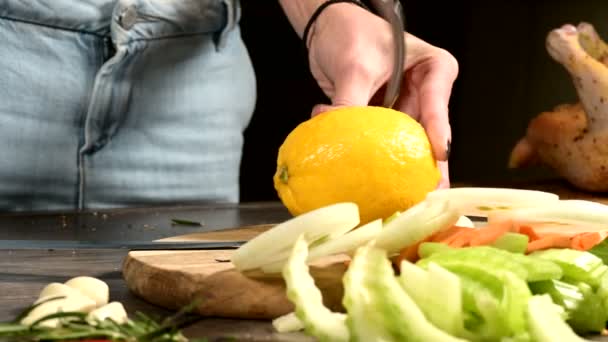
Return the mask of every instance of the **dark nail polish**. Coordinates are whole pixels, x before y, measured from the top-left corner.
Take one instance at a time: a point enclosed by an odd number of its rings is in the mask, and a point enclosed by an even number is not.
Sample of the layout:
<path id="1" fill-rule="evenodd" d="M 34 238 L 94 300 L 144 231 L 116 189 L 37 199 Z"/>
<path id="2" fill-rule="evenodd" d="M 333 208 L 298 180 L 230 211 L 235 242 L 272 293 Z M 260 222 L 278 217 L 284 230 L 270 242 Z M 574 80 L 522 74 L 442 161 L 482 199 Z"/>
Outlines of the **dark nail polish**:
<path id="1" fill-rule="evenodd" d="M 448 160 L 450 155 L 451 149 L 451 140 L 448 140 L 446 146 L 446 160 Z"/>

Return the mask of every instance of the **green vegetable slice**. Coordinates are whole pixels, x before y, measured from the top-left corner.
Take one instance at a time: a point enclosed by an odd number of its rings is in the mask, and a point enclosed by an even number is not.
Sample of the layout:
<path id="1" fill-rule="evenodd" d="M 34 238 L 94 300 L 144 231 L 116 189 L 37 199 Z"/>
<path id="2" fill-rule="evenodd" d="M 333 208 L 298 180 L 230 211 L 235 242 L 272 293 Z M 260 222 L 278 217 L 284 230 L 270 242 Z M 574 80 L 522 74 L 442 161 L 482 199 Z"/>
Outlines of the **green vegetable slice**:
<path id="1" fill-rule="evenodd" d="M 303 323 L 306 332 L 322 341 L 340 342 L 349 340 L 349 332 L 345 322 L 345 314 L 333 312 L 324 306 L 321 292 L 315 285 L 313 277 L 310 275 L 307 263 L 308 251 L 308 246 L 304 237 L 300 235 L 296 241 L 289 258 L 283 270 L 283 276 L 285 280 L 287 289 L 287 296 L 294 305 L 297 318 Z"/>
<path id="2" fill-rule="evenodd" d="M 588 251 L 589 253 L 593 254 L 601 259 L 605 265 L 608 265 L 608 239 L 605 239 L 599 244 L 593 247 L 593 248 Z"/>
<path id="3" fill-rule="evenodd" d="M 401 286 L 395 275 L 386 251 L 366 244 L 358 249 L 343 280 L 345 293 L 343 303 L 348 312 L 347 323 L 350 329 L 353 341 L 419 341 L 423 342 L 432 341 L 464 341 L 446 333 L 429 322 L 421 310 Z"/>
<path id="4" fill-rule="evenodd" d="M 564 342 L 579 342 L 586 341 L 577 335 L 567 323 L 562 318 L 560 312 L 560 308 L 557 304 L 553 303 L 549 295 L 537 295 L 532 297 L 528 300 L 527 309 L 527 316 L 530 328 L 531 337 L 538 342 L 553 342 L 557 341 Z"/>
<path id="5" fill-rule="evenodd" d="M 580 334 L 599 333 L 603 331 L 606 326 L 606 322 L 608 318 L 608 314 L 605 310 L 601 297 L 586 283 L 578 283 L 577 286 L 583 296 L 583 298 L 580 304 L 571 314 L 567 321 L 574 331 Z"/>
<path id="6" fill-rule="evenodd" d="M 577 286 L 556 279 L 528 283 L 533 295 L 539 295 L 546 294 L 550 296 L 553 302 L 563 307 L 565 311 L 565 315 L 564 319 L 569 319 L 574 311 L 578 308 L 583 300 L 583 294 Z"/>
<path id="7" fill-rule="evenodd" d="M 454 336 L 467 337 L 469 334 L 465 334 L 464 325 L 462 297 L 462 291 L 459 277 L 434 263 L 430 263 L 427 271 L 405 260 L 400 265 L 400 274 L 399 278 L 401 285 L 407 293 L 421 309 L 429 321 L 439 328 Z"/>
<path id="8" fill-rule="evenodd" d="M 517 233 L 507 232 L 492 243 L 492 247 L 505 250 L 514 253 L 524 254 L 526 252 L 529 240 L 529 237 L 526 235 Z"/>
<path id="9" fill-rule="evenodd" d="M 231 259 L 237 270 L 242 271 L 254 269 L 285 259 L 289 254 L 297 238 L 301 235 L 310 243 L 325 238 L 331 239 L 344 234 L 358 225 L 360 220 L 358 208 L 355 203 L 346 202 L 326 206 L 295 217 L 280 224 L 252 239 L 235 251 Z"/>
<path id="10" fill-rule="evenodd" d="M 601 259 L 590 253 L 571 249 L 549 249 L 545 250 L 539 251 L 530 254 L 528 258 L 532 259 L 536 258 L 551 261 L 557 264 L 562 268 L 564 277 L 571 279 L 577 282 L 585 282 L 596 288 L 599 284 L 602 276 L 606 268 Z"/>
<path id="11" fill-rule="evenodd" d="M 495 269 L 508 271 L 514 273 L 524 280 L 531 281 L 537 281 L 551 279 L 559 279 L 562 275 L 562 269 L 555 263 L 549 260 L 544 260 L 539 258 L 533 259 L 518 253 L 513 253 L 493 247 L 485 246 L 475 246 L 477 247 L 455 248 L 435 253 L 428 257 L 420 260 L 418 264 L 422 266 L 431 261 L 435 262 L 451 271 L 453 267 L 464 264 L 481 265 L 489 269 Z"/>
<path id="12" fill-rule="evenodd" d="M 436 242 L 424 242 L 419 245 L 418 250 L 418 254 L 421 259 L 427 258 L 436 253 L 438 253 L 453 249 L 453 248 L 447 245 L 447 244 Z"/>

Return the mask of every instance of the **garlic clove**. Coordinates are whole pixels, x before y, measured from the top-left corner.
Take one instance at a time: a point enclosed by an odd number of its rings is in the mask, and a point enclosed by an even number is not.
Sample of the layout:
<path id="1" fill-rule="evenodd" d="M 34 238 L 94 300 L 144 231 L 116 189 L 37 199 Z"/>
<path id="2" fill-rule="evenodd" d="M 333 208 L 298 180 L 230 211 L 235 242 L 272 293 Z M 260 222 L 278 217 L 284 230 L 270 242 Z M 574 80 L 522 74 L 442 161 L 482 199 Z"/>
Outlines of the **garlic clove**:
<path id="1" fill-rule="evenodd" d="M 103 306 L 109 302 L 109 286 L 103 281 L 99 279 L 92 277 L 84 276 L 80 276 L 71 279 L 66 282 L 65 281 L 65 285 L 75 289 L 81 292 L 81 293 L 95 301 L 97 307 Z"/>
<path id="2" fill-rule="evenodd" d="M 75 294 L 79 295 L 83 295 L 79 290 L 75 289 L 64 284 L 58 283 L 50 283 L 41 290 L 39 297 L 34 304 L 38 303 L 43 299 L 48 299 L 54 297 L 66 297 Z"/>
<path id="3" fill-rule="evenodd" d="M 76 292 L 61 299 L 56 299 L 45 302 L 39 305 L 29 312 L 27 316 L 22 319 L 21 323 L 25 325 L 30 325 L 42 317 L 59 312 L 89 312 L 95 308 L 95 301 L 83 295 Z M 39 323 L 43 326 L 52 327 L 56 327 L 60 321 L 60 319 L 52 319 Z M 55 297 L 55 295 L 50 296 L 42 297 L 37 301 L 40 302 Z"/>
<path id="4" fill-rule="evenodd" d="M 87 321 L 91 322 L 96 320 L 98 321 L 102 321 L 109 318 L 118 324 L 122 324 L 128 321 L 128 316 L 126 311 L 123 305 L 119 302 L 111 302 L 92 311 L 87 315 Z"/>

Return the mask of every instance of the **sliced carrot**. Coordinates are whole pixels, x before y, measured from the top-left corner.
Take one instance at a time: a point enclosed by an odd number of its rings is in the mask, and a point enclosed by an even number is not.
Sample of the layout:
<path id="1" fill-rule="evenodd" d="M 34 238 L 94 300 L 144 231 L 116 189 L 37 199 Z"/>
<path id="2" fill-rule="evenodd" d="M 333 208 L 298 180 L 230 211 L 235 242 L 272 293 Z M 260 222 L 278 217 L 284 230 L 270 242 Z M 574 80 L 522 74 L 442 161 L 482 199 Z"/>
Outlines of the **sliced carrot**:
<path id="1" fill-rule="evenodd" d="M 552 248 L 569 248 L 571 244 L 571 239 L 567 236 L 556 234 L 551 235 L 547 235 L 535 240 L 528 243 L 527 250 L 526 252 L 529 253 L 536 251 L 541 250 Z"/>
<path id="2" fill-rule="evenodd" d="M 539 239 L 540 237 L 535 231 L 532 226 L 526 225 L 518 225 L 515 229 L 518 233 L 526 235 L 529 237 L 529 241 L 534 241 Z"/>
<path id="3" fill-rule="evenodd" d="M 429 241 L 434 242 L 443 242 L 449 239 L 454 235 L 459 233 L 463 231 L 469 231 L 473 229 L 474 228 L 463 227 L 457 226 L 455 225 L 443 231 L 437 233 L 432 236 L 431 237 Z"/>
<path id="4" fill-rule="evenodd" d="M 448 246 L 456 248 L 469 246 L 471 240 L 477 233 L 479 229 L 473 229 L 469 228 L 453 235 L 451 238 L 444 241 Z"/>
<path id="5" fill-rule="evenodd" d="M 591 232 L 579 234 L 575 236 L 571 239 L 571 244 L 570 248 L 585 251 L 589 250 L 595 246 L 603 241 L 608 235 L 608 231 L 599 231 L 597 232 Z"/>
<path id="6" fill-rule="evenodd" d="M 418 250 L 421 243 L 430 241 L 430 237 L 427 238 L 415 244 L 405 248 L 401 250 L 399 255 L 393 259 L 393 263 L 399 267 L 401 263 L 403 260 L 407 260 L 411 262 L 414 262 L 418 261 L 419 257 Z"/>
<path id="7" fill-rule="evenodd" d="M 514 227 L 513 222 L 508 220 L 509 221 L 503 221 L 492 224 L 479 228 L 476 233 L 469 242 L 469 246 L 473 246 L 490 245 L 500 237 L 506 233 L 512 231 Z"/>

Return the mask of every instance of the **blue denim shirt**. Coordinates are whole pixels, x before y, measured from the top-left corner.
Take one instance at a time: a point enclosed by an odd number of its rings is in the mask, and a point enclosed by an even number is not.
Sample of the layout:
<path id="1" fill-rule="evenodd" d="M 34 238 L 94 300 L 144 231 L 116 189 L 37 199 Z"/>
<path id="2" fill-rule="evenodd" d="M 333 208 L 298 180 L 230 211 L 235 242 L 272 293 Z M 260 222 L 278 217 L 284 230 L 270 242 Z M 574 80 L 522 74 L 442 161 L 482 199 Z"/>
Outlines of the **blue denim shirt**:
<path id="1" fill-rule="evenodd" d="M 238 184 L 243 134 L 253 111 L 256 97 L 255 76 L 237 24 L 241 13 L 235 0 L 0 0 L 0 210 L 50 210 L 85 209 L 208 201 L 238 202 Z"/>

